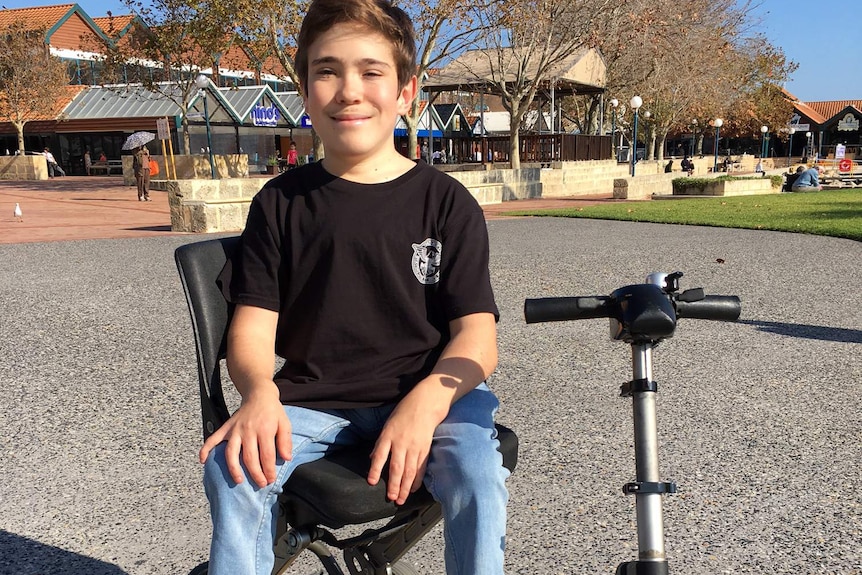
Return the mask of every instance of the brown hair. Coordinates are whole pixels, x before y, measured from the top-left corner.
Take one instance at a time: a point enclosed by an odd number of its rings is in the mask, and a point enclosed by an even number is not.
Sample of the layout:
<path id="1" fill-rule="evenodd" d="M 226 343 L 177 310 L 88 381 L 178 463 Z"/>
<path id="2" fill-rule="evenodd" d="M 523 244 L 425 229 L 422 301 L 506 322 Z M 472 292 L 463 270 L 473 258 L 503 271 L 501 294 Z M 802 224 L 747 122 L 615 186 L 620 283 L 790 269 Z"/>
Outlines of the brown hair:
<path id="1" fill-rule="evenodd" d="M 415 60 L 416 52 L 413 24 L 407 14 L 388 0 L 313 0 L 303 21 L 298 38 L 295 65 L 303 91 L 307 93 L 308 71 L 308 49 L 315 40 L 334 26 L 340 24 L 350 24 L 382 35 L 391 43 L 398 76 L 399 89 L 405 87 L 416 70 Z"/>

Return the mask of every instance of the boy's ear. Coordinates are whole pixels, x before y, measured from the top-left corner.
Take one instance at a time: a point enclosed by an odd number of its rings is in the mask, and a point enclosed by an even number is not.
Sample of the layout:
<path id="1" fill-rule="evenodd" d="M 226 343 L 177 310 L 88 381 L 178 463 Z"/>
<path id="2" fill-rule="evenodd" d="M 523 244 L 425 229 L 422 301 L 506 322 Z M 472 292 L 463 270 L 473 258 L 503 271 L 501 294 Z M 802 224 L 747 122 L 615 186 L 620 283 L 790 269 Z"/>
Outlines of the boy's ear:
<path id="1" fill-rule="evenodd" d="M 399 107 L 398 111 L 400 115 L 404 115 L 408 113 L 411 105 L 417 93 L 418 87 L 418 81 L 416 76 L 414 74 L 400 91 L 398 101 Z"/>

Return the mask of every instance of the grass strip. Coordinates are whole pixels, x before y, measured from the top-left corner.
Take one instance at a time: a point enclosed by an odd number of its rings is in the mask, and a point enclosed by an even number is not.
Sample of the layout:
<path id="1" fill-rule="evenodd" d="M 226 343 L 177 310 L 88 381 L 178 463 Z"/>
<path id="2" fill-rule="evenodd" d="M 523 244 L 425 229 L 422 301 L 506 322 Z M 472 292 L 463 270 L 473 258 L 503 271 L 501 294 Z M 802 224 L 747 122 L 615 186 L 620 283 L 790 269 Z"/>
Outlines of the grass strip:
<path id="1" fill-rule="evenodd" d="M 698 197 L 687 199 L 614 202 L 576 208 L 513 211 L 502 214 L 513 216 L 543 216 L 584 218 L 766 230 L 792 232 L 836 237 L 862 241 L 862 188 L 747 196 L 715 197 Z"/>

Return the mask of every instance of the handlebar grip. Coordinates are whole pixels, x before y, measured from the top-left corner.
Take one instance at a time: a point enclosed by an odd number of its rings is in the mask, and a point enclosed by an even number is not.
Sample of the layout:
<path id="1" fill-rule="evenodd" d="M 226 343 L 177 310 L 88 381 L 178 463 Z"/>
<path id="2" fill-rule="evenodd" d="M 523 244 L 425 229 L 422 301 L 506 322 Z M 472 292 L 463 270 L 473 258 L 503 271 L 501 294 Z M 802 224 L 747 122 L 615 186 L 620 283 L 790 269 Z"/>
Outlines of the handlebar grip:
<path id="1" fill-rule="evenodd" d="M 741 311 L 741 303 L 739 297 L 735 296 L 727 296 L 709 295 L 700 300 L 688 302 L 676 300 L 676 312 L 678 318 L 706 319 L 720 321 L 726 321 L 730 322 L 735 321 L 739 318 Z"/>
<path id="2" fill-rule="evenodd" d="M 609 303 L 611 298 L 607 296 L 587 296 L 585 297 L 561 297 L 530 299 L 525 300 L 524 311 L 526 323 L 533 323 L 601 318 L 610 317 L 610 308 Z"/>

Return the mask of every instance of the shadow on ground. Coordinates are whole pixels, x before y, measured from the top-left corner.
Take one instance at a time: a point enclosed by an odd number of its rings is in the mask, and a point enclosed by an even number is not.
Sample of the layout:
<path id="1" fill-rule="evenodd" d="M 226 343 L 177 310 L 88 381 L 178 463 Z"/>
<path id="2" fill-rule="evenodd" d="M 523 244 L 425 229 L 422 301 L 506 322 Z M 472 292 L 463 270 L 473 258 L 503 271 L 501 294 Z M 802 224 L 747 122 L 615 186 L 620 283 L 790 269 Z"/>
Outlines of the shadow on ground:
<path id="1" fill-rule="evenodd" d="M 740 320 L 737 322 L 754 326 L 761 331 L 774 334 L 800 338 L 847 343 L 862 343 L 862 331 L 842 328 L 801 324 L 747 320 Z"/>
<path id="2" fill-rule="evenodd" d="M 5 531 L 0 530 L 0 571 L 5 575 L 29 575 L 55 573 L 86 573 L 90 575 L 129 575 L 125 571 L 112 564 L 52 546 Z"/>

